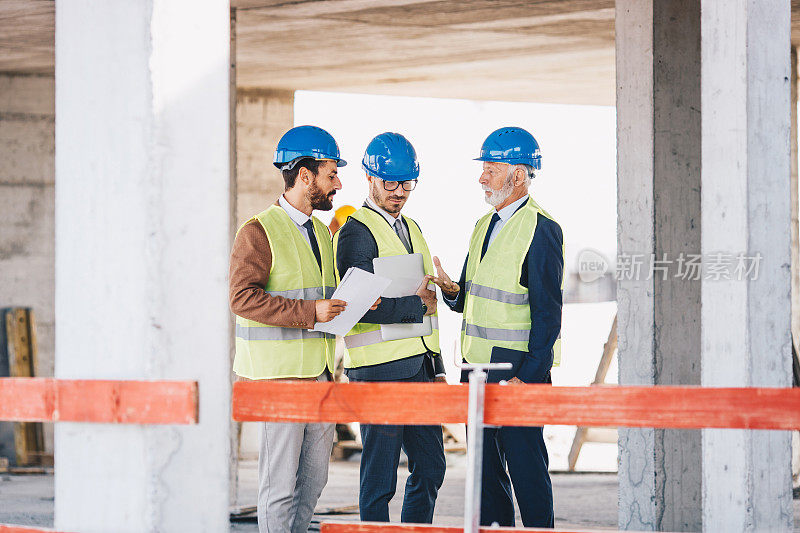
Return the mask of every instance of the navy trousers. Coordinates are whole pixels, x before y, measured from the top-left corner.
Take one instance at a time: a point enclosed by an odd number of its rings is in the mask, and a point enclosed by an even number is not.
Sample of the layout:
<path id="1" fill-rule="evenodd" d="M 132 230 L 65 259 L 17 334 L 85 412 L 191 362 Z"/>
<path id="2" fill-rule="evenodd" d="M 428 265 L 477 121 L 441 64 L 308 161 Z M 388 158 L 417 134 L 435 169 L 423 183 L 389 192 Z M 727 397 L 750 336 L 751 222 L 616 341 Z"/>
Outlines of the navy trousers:
<path id="1" fill-rule="evenodd" d="M 481 525 L 490 525 L 496 522 L 501 526 L 515 526 L 515 516 L 512 495 L 512 484 L 524 527 L 553 528 L 554 524 L 553 500 L 551 482 L 548 470 L 548 456 L 543 437 L 543 427 L 500 427 L 484 429 L 481 512 Z"/>
<path id="2" fill-rule="evenodd" d="M 383 425 L 362 425 L 360 427 L 363 447 L 360 468 L 359 508 L 361 521 L 389 522 L 389 503 L 396 491 L 398 466 L 401 447 L 408 457 L 409 476 L 406 482 L 401 521 L 409 523 L 432 523 L 436 498 L 444 479 L 445 463 L 441 426 Z M 433 381 L 428 365 L 423 364 L 415 376 L 399 381 L 420 382 Z"/>

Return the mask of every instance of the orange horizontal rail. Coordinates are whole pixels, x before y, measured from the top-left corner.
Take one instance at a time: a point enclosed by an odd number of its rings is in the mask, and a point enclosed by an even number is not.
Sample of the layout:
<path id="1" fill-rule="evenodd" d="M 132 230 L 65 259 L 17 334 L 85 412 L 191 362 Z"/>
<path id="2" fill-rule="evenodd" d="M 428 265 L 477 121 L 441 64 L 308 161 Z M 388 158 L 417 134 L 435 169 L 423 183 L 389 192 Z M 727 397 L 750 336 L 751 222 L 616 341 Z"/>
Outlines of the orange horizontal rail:
<path id="1" fill-rule="evenodd" d="M 461 527 L 380 523 L 337 523 L 323 522 L 319 533 L 451 533 L 464 532 Z M 592 533 L 600 530 L 549 529 L 533 528 L 491 527 L 480 527 L 481 532 L 511 531 L 522 532 L 546 531 L 552 533 Z"/>
<path id="2" fill-rule="evenodd" d="M 0 524 L 0 533 L 60 533 L 53 529 L 43 528 L 39 528 L 23 526 L 19 526 L 4 524 Z"/>
<path id="3" fill-rule="evenodd" d="M 197 383 L 192 381 L 131 381 L 109 380 L 66 380 L 47 378 L 0 378 L 0 421 L 84 422 L 134 424 L 194 424 L 198 422 L 198 398 Z"/>
<path id="4" fill-rule="evenodd" d="M 493 385 L 486 385 L 484 420 L 486 424 L 512 426 L 565 425 L 623 427 L 780 429 L 785 430 L 800 429 L 800 388 L 715 388 L 672 386 L 619 386 L 555 387 L 548 385 Z M 413 383 L 329 383 L 294 381 L 235 382 L 233 392 L 233 418 L 238 421 L 323 422 L 359 422 L 377 424 L 432 424 L 465 422 L 467 415 L 467 386 Z"/>

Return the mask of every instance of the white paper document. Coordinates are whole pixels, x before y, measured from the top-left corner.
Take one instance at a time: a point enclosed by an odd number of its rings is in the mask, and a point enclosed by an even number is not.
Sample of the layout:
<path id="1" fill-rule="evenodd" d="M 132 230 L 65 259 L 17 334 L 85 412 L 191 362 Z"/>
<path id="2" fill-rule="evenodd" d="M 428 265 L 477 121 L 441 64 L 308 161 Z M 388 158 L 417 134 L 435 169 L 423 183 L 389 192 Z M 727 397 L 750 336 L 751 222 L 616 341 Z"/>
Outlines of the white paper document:
<path id="1" fill-rule="evenodd" d="M 375 302 L 392 281 L 382 276 L 373 274 L 355 267 L 351 267 L 345 273 L 331 298 L 348 302 L 345 310 L 330 321 L 322 323 L 317 322 L 312 330 L 330 333 L 343 336 L 352 329 Z"/>
<path id="2" fill-rule="evenodd" d="M 389 298 L 393 298 L 414 295 L 419 287 L 425 274 L 422 253 L 382 257 L 373 259 L 373 266 L 376 274 L 383 276 L 391 280 L 391 284 L 381 295 Z M 425 316 L 422 323 L 381 324 L 381 338 L 385 341 L 431 335 L 432 331 L 432 322 L 430 316 Z"/>

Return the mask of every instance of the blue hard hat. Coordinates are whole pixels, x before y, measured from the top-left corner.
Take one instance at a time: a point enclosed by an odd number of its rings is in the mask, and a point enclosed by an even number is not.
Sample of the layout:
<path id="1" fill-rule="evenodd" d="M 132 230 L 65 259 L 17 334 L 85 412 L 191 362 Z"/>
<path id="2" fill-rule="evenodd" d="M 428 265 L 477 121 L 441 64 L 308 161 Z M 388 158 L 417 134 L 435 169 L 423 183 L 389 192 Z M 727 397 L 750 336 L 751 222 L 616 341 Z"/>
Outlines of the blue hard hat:
<path id="1" fill-rule="evenodd" d="M 481 148 L 480 156 L 474 160 L 482 161 L 506 163 L 511 165 L 522 164 L 530 165 L 537 170 L 541 169 L 541 158 L 539 144 L 527 130 L 519 127 L 503 127 L 492 132 L 486 139 Z"/>
<path id="2" fill-rule="evenodd" d="M 410 142 L 402 134 L 386 132 L 375 136 L 368 145 L 362 161 L 362 168 L 369 174 L 377 177 L 386 181 L 405 181 L 417 179 L 419 175 L 419 165 L 416 153 Z"/>
<path id="3" fill-rule="evenodd" d="M 292 128 L 285 133 L 279 141 L 275 152 L 273 164 L 279 169 L 291 169 L 297 160 L 308 157 L 320 160 L 334 160 L 339 168 L 348 164 L 340 156 L 339 148 L 333 137 L 325 130 L 315 126 L 305 125 Z"/>

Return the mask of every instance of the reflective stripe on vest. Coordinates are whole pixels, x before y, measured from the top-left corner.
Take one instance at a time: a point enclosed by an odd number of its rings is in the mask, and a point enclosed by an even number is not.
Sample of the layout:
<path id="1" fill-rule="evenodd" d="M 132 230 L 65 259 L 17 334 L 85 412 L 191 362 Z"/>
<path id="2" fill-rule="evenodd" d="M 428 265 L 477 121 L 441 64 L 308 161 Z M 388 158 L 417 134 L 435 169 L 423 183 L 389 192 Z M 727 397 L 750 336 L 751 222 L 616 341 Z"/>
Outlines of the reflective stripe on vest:
<path id="1" fill-rule="evenodd" d="M 438 322 L 437 314 L 430 315 L 432 323 L 432 334 L 427 336 L 387 341 L 383 341 L 379 324 L 358 323 L 345 337 L 344 367 L 353 368 L 384 363 L 423 353 L 429 350 L 440 354 Z M 382 215 L 371 209 L 363 207 L 350 216 L 345 224 L 362 223 L 369 229 L 377 244 L 379 257 L 384 257 L 409 254 L 393 229 Z M 403 216 L 408 228 L 413 251 L 422 254 L 425 274 L 434 274 L 432 258 L 425 240 L 415 222 L 410 218 Z M 338 252 L 340 230 L 334 237 L 334 255 Z M 337 279 L 341 276 L 337 270 Z"/>
<path id="2" fill-rule="evenodd" d="M 530 196 L 527 203 L 514 213 L 498 233 L 482 259 L 480 255 L 492 213 L 487 214 L 479 220 L 471 237 L 466 275 L 464 308 L 461 335 L 462 355 L 469 363 L 488 363 L 491 359 L 491 352 L 494 347 L 503 347 L 524 351 L 528 350 L 531 326 L 528 289 L 520 284 L 520 274 L 535 232 L 538 214 L 553 220 Z M 560 332 L 553 346 L 554 366 L 560 365 L 561 339 Z M 561 287 L 563 291 L 564 278 L 562 274 Z M 564 251 L 562 242 L 562 259 Z"/>
<path id="3" fill-rule="evenodd" d="M 528 342 L 530 333 L 530 329 L 524 329 L 516 330 L 484 327 L 462 321 L 462 331 L 466 335 L 488 340 L 507 341 Z"/>
<path id="4" fill-rule="evenodd" d="M 318 377 L 327 367 L 332 373 L 335 348 L 335 336 L 311 331 L 298 327 L 282 327 L 263 324 L 237 315 L 236 320 L 236 353 L 234 361 L 234 371 L 237 375 L 251 379 Z M 332 245 L 327 227 L 317 219 L 312 217 L 315 237 L 319 246 L 322 272 L 309 244 L 283 209 L 276 205 L 254 217 L 264 229 L 268 238 L 272 255 L 272 266 L 264 289 L 267 294 L 293 299 L 314 300 L 329 297 L 333 292 L 335 285 Z"/>
<path id="5" fill-rule="evenodd" d="M 313 331 L 300 328 L 291 328 L 264 326 L 245 326 L 240 324 L 236 324 L 236 337 L 248 341 L 279 341 L 305 339 L 313 339 L 328 338 L 335 339 L 335 335 L 322 332 Z"/>
<path id="6" fill-rule="evenodd" d="M 366 332 L 349 335 L 344 338 L 346 348 L 350 349 L 362 347 L 383 342 L 381 331 L 380 329 L 376 330 Z M 439 330 L 438 317 L 436 316 L 430 316 L 432 328 Z"/>
<path id="7" fill-rule="evenodd" d="M 283 290 L 276 290 L 264 291 L 268 294 L 274 296 L 281 296 L 290 299 L 310 299 L 314 300 L 319 299 L 329 299 L 335 290 L 335 287 L 311 287 L 310 288 Z"/>
<path id="8" fill-rule="evenodd" d="M 528 293 L 521 294 L 517 294 L 498 289 L 476 284 L 471 281 L 465 282 L 466 289 L 471 296 L 475 296 L 510 304 L 517 305 L 529 305 L 529 297 Z"/>

